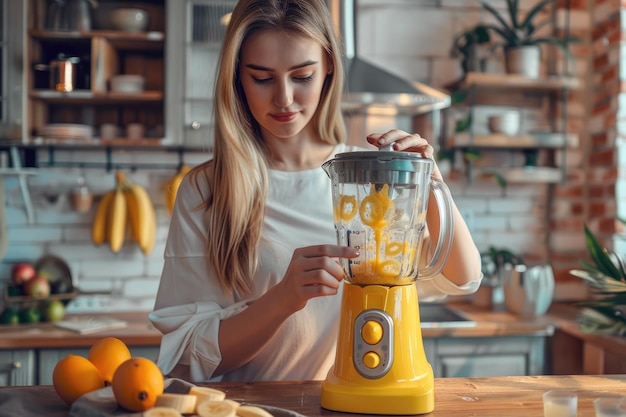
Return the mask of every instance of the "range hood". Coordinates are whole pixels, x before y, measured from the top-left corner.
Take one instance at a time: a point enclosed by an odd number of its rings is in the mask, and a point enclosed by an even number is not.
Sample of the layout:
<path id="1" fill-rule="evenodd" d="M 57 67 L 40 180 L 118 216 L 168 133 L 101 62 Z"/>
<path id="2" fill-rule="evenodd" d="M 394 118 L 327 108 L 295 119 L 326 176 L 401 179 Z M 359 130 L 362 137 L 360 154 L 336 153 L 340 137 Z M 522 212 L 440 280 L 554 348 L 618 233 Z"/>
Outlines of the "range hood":
<path id="1" fill-rule="evenodd" d="M 336 31 L 341 34 L 345 53 L 345 91 L 342 103 L 343 111 L 372 115 L 418 115 L 449 107 L 451 101 L 449 95 L 433 88 L 418 82 L 406 80 L 360 58 L 357 51 L 356 4 L 357 0 L 327 0 L 328 5 Z"/>

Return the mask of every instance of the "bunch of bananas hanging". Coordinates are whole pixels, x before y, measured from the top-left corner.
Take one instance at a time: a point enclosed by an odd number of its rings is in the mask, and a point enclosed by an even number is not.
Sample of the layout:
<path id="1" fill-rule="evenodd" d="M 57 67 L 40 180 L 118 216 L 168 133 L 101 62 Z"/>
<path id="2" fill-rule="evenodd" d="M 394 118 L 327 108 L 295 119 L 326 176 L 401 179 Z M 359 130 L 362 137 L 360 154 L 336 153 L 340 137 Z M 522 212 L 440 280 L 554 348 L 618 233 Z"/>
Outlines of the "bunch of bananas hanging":
<path id="1" fill-rule="evenodd" d="M 105 193 L 96 210 L 92 226 L 92 242 L 97 246 L 106 242 L 113 253 L 118 253 L 123 245 L 127 235 L 127 226 L 129 226 L 131 237 L 139 246 L 144 254 L 149 254 L 153 249 L 156 238 L 156 216 L 154 207 L 145 189 L 140 185 L 130 182 L 123 173 L 118 171 L 116 175 L 116 184 L 115 188 Z"/>
<path id="2" fill-rule="evenodd" d="M 165 204 L 170 215 L 173 211 L 174 206 L 178 189 L 185 175 L 192 169 L 188 166 L 183 164 L 179 169 L 177 173 L 166 182 L 164 191 L 165 197 Z"/>

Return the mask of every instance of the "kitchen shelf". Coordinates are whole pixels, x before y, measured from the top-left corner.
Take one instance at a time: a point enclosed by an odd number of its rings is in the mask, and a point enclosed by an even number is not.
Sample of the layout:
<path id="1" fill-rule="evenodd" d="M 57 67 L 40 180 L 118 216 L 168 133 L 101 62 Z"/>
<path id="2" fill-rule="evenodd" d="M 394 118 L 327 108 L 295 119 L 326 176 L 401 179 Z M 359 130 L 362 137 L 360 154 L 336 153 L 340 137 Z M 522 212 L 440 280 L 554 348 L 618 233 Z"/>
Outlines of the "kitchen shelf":
<path id="1" fill-rule="evenodd" d="M 86 43 L 95 38 L 103 38 L 110 42 L 111 45 L 119 49 L 130 50 L 163 50 L 166 35 L 162 32 L 133 32 L 106 30 L 96 30 L 84 32 L 80 31 L 58 31 L 35 29 L 30 29 L 28 33 L 34 39 L 46 44 L 57 43 L 61 43 L 65 44 L 73 42 L 78 43 L 82 42 Z"/>
<path id="2" fill-rule="evenodd" d="M 29 98 L 51 103 L 74 104 L 112 104 L 135 103 L 148 103 L 153 102 L 156 104 L 161 104 L 163 97 L 163 91 L 146 91 L 139 93 L 123 93 L 109 92 L 95 93 L 90 90 L 76 90 L 66 93 L 49 90 L 39 90 L 35 89 L 30 91 Z"/>
<path id="3" fill-rule="evenodd" d="M 579 143 L 579 136 L 574 133 L 569 133 L 565 135 L 561 133 L 539 132 L 535 133 L 512 136 L 501 134 L 471 135 L 467 133 L 459 134 L 455 135 L 449 143 L 449 146 L 461 148 L 504 149 L 531 149 L 548 148 L 577 147 Z"/>
<path id="4" fill-rule="evenodd" d="M 97 132 L 102 125 L 111 124 L 121 127 L 134 123 L 142 123 L 148 131 L 165 130 L 165 111 L 166 13 L 166 0 L 152 0 L 142 5 L 149 15 L 149 31 L 96 30 L 80 31 L 50 30 L 45 28 L 45 9 L 41 9 L 41 17 L 27 20 L 25 49 L 24 53 L 28 62 L 37 65 L 26 69 L 25 76 L 27 113 L 22 134 L 25 143 L 39 145 L 45 140 L 37 135 L 42 127 L 56 123 L 89 125 Z M 79 58 L 72 69 L 76 78 L 72 91 L 65 93 L 56 91 L 54 83 L 55 65 L 59 56 Z M 117 75 L 138 75 L 144 78 L 144 91 L 136 93 L 120 93 L 111 91 L 111 80 Z M 98 5 L 106 10 L 119 7 L 116 0 L 104 0 Z M 27 10 L 39 10 L 41 0 L 24 0 L 28 3 Z M 155 147 L 162 145 L 159 139 L 148 144 Z M 102 145 L 108 158 L 112 148 Z M 112 166 L 112 160 L 103 165 L 109 170 Z M 70 141 L 69 146 L 80 146 L 76 141 Z M 146 140 L 141 140 L 141 145 L 147 145 Z M 56 140 L 52 145 L 59 148 Z M 121 145 L 115 144 L 116 150 Z M 150 135 L 150 139 L 157 135 Z"/>
<path id="5" fill-rule="evenodd" d="M 456 90 L 474 87 L 484 89 L 501 89 L 534 92 L 544 92 L 565 90 L 575 90 L 581 87 L 581 83 L 579 79 L 575 77 L 561 76 L 549 76 L 537 79 L 530 79 L 526 77 L 514 74 L 497 74 L 489 73 L 469 72 L 465 76 L 454 88 Z"/>
<path id="6" fill-rule="evenodd" d="M 0 151 L 10 149 L 15 155 L 22 154 L 25 168 L 29 168 L 28 172 L 36 173 L 37 168 L 70 167 L 86 168 L 103 169 L 110 171 L 118 169 L 128 169 L 132 170 L 143 169 L 155 169 L 178 170 L 184 163 L 184 155 L 190 153 L 211 153 L 213 149 L 205 147 L 195 147 L 171 144 L 163 144 L 160 139 L 147 138 L 142 140 L 116 139 L 102 141 L 98 140 L 91 142 L 70 142 L 58 141 L 54 143 L 17 143 L 13 141 L 0 141 Z M 126 155 L 130 152 L 168 152 L 178 154 L 178 160 L 176 164 L 155 162 L 116 162 L 115 158 L 118 154 Z M 58 161 L 56 157 L 58 152 L 88 151 L 101 152 L 105 154 L 105 162 Z M 47 160 L 40 160 L 37 153 L 42 151 L 47 153 Z M 19 169 L 24 171 L 23 167 Z"/>
<path id="7" fill-rule="evenodd" d="M 505 168 L 493 167 L 485 168 L 473 167 L 473 173 L 478 176 L 487 176 L 496 172 L 509 184 L 521 184 L 536 183 L 555 184 L 562 181 L 562 173 L 560 168 L 532 166 L 527 166 L 523 167 L 513 167 Z"/>
<path id="8" fill-rule="evenodd" d="M 524 152 L 527 158 L 536 159 L 538 153 L 543 154 L 546 166 L 528 166 L 511 168 L 501 171 L 497 164 L 489 168 L 478 166 L 470 159 L 464 158 L 469 181 L 482 172 L 498 172 L 506 183 L 557 183 L 565 180 L 565 157 L 567 148 L 575 148 L 579 146 L 579 134 L 565 131 L 568 93 L 581 87 L 581 82 L 577 77 L 563 76 L 547 76 L 537 79 L 532 79 L 516 74 L 502 74 L 469 72 L 460 80 L 449 86 L 458 99 L 457 107 L 465 106 L 468 113 L 469 127 L 448 137 L 443 149 L 463 152 L 470 150 L 481 152 L 497 151 Z M 520 134 L 512 136 L 500 133 L 487 133 L 475 122 L 482 119 L 478 112 L 494 112 L 495 116 L 499 110 L 492 110 L 495 106 L 507 111 L 514 108 L 521 113 L 538 109 L 545 109 L 545 113 L 539 115 L 540 122 L 532 126 L 522 122 Z M 556 163 L 557 155 L 561 160 Z"/>

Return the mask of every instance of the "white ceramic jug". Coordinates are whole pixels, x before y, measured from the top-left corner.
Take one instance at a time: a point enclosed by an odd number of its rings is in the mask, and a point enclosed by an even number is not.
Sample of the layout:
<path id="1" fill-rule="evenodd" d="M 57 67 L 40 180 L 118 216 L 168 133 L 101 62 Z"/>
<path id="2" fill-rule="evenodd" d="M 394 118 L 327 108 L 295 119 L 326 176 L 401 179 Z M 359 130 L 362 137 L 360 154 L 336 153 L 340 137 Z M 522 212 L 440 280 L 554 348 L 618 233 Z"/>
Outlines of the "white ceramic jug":
<path id="1" fill-rule="evenodd" d="M 554 296 L 555 282 L 553 271 L 550 265 L 539 265 L 529 266 L 522 264 L 513 265 L 511 264 L 504 264 L 503 285 L 505 304 L 508 311 L 524 317 L 533 317 L 545 314 L 552 302 Z"/>

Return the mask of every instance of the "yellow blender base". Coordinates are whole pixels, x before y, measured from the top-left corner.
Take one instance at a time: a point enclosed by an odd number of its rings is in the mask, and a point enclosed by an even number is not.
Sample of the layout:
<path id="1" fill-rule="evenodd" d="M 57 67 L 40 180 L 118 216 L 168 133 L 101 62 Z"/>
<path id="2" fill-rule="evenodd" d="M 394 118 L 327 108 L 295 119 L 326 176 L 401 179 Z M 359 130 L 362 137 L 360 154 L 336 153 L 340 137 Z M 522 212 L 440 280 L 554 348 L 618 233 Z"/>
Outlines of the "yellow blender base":
<path id="1" fill-rule="evenodd" d="M 390 287 L 375 285 L 361 287 L 345 282 L 344 288 L 340 326 L 335 363 L 322 385 L 321 396 L 321 406 L 330 410 L 353 413 L 396 415 L 425 414 L 434 411 L 434 378 L 432 368 L 428 362 L 424 351 L 420 325 L 416 284 Z"/>

